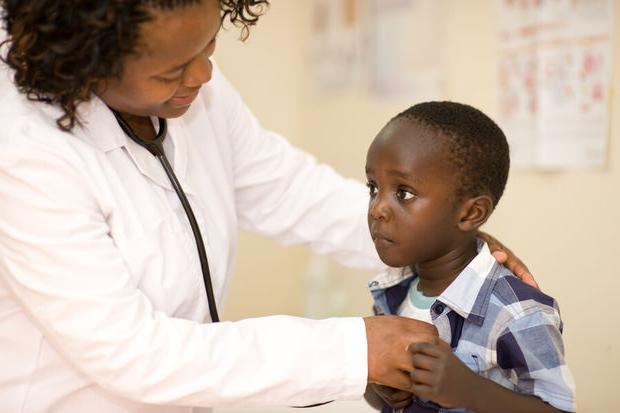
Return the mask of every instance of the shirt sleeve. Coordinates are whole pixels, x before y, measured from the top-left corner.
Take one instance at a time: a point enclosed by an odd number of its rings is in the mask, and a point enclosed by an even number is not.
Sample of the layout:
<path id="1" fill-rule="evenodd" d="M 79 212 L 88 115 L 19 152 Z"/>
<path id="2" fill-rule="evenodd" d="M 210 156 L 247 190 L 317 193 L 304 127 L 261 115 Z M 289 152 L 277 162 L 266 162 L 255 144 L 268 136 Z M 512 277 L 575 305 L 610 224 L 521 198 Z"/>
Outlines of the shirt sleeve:
<path id="1" fill-rule="evenodd" d="M 534 395 L 560 410 L 570 412 L 576 412 L 575 384 L 571 373 L 565 361 L 564 348 L 561 331 L 562 325 L 557 308 L 548 308 L 532 311 L 512 321 L 503 331 L 497 341 L 497 359 L 499 367 L 512 373 L 510 377 L 519 393 Z"/>
<path id="2" fill-rule="evenodd" d="M 265 235 L 285 244 L 296 243 L 309 243 L 316 253 L 328 254 L 343 264 L 351 267 L 373 270 L 385 268 L 381 263 L 371 240 L 367 225 L 368 189 L 358 181 L 340 176 L 331 167 L 318 163 L 315 158 L 291 145 L 287 140 L 275 133 L 263 129 L 255 117 L 216 67 L 213 76 L 216 97 L 224 109 L 230 135 L 237 216 L 241 227 L 247 230 Z"/>
<path id="3" fill-rule="evenodd" d="M 154 309 L 147 297 L 137 288 L 109 232 L 107 221 L 110 213 L 89 174 L 101 173 L 95 156 L 89 159 L 87 151 L 78 154 L 65 140 L 52 126 L 38 130 L 5 132 L 0 142 L 0 286 L 71 366 L 113 394 L 145 403 L 195 406 L 250 405 L 306 405 L 330 400 L 360 397 L 366 385 L 366 336 L 362 318 L 347 318 L 316 321 L 284 316 L 277 316 L 214 324 L 205 324 L 174 318 Z M 24 143 L 23 132 L 44 134 L 37 144 Z"/>

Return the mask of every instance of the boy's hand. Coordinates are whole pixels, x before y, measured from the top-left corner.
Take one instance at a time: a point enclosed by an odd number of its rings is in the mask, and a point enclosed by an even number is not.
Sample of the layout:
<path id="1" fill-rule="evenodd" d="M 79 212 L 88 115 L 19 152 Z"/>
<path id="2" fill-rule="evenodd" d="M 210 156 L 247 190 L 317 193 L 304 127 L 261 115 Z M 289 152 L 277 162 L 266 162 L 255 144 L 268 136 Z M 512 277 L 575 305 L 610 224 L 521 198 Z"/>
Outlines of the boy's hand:
<path id="1" fill-rule="evenodd" d="M 438 342 L 438 334 L 434 325 L 408 318 L 396 316 L 374 316 L 364 318 L 368 347 L 368 382 L 380 384 L 403 390 L 408 390 L 412 384 L 410 374 L 413 369 L 412 364 L 412 353 L 409 348 L 412 343 L 427 342 Z"/>
<path id="2" fill-rule="evenodd" d="M 473 372 L 456 357 L 447 343 L 440 340 L 437 344 L 423 343 L 413 344 L 410 349 L 414 352 L 413 361 L 414 371 L 410 374 L 413 382 L 411 390 L 418 397 L 432 401 L 446 407 L 468 407 L 475 391 L 478 375 Z"/>
<path id="3" fill-rule="evenodd" d="M 523 281 L 528 284 L 534 287 L 539 288 L 537 283 L 527 267 L 512 251 L 495 238 L 485 232 L 479 231 L 478 236 L 484 240 L 488 244 L 490 252 L 491 252 L 498 262 L 504 265 Z"/>

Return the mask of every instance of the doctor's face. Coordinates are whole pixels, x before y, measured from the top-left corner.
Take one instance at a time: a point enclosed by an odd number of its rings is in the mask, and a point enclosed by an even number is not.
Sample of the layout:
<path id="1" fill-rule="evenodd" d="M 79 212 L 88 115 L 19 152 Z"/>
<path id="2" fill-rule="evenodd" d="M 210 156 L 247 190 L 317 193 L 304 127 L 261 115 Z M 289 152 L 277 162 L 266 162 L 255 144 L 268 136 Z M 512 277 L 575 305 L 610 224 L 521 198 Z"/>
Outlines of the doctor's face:
<path id="1" fill-rule="evenodd" d="M 210 58 L 214 52 L 216 43 L 216 36 L 221 26 L 219 0 L 202 0 L 195 4 L 179 6 L 169 10 L 152 9 L 153 20 L 141 24 L 139 42 L 136 53 L 125 58 L 121 79 L 109 79 L 100 85 L 98 95 L 107 105 L 124 114 L 139 116 L 156 116 L 166 118 L 173 118 L 183 115 L 196 97 L 201 86 L 211 79 L 212 69 Z"/>

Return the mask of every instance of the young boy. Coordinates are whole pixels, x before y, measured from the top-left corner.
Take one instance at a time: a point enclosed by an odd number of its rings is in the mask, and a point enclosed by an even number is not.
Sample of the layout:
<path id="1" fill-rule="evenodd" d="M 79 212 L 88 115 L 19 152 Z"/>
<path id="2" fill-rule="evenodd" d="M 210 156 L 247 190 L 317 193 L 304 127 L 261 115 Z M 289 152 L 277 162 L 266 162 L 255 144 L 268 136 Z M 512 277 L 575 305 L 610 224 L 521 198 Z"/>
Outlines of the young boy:
<path id="1" fill-rule="evenodd" d="M 562 324 L 557 304 L 554 299 L 523 283 L 507 269 L 496 262 L 485 243 L 477 237 L 478 229 L 488 219 L 502 195 L 509 171 L 509 149 L 503 132 L 491 119 L 473 107 L 451 102 L 429 102 L 413 106 L 390 121 L 381 131 L 368 149 L 366 169 L 370 198 L 368 213 L 369 228 L 377 250 L 383 262 L 394 268 L 376 277 L 369 285 L 378 313 L 402 315 L 426 321 L 435 325 L 441 339 L 437 344 L 413 344 L 412 395 L 404 395 L 385 388 L 369 386 L 369 392 L 375 391 L 398 407 L 405 407 L 404 412 L 465 412 L 488 413 L 576 411 L 573 379 L 565 363 L 562 336 Z M 385 404 L 382 411 L 391 412 L 391 408 Z"/>

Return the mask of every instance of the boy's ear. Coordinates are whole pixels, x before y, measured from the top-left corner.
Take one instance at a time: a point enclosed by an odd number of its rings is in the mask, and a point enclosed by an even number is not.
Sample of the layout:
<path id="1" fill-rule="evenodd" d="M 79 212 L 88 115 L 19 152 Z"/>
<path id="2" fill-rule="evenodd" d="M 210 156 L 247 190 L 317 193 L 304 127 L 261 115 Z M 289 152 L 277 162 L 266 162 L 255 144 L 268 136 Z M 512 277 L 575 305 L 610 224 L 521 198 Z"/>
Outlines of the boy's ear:
<path id="1" fill-rule="evenodd" d="M 466 232 L 476 230 L 486 222 L 493 210 L 493 201 L 489 195 L 482 195 L 475 197 L 466 199 L 461 206 L 459 220 L 457 225 L 460 230 Z"/>

